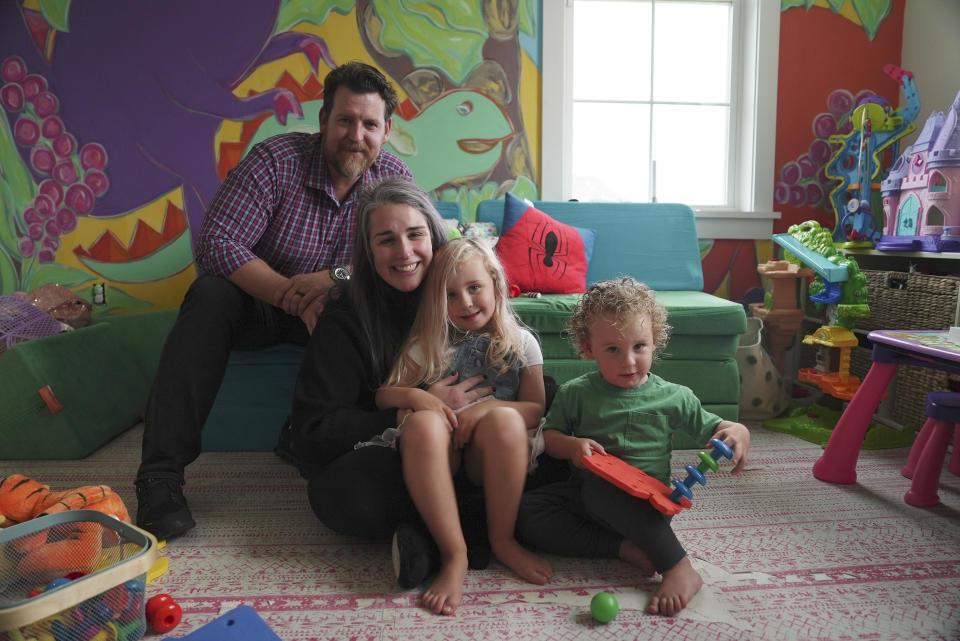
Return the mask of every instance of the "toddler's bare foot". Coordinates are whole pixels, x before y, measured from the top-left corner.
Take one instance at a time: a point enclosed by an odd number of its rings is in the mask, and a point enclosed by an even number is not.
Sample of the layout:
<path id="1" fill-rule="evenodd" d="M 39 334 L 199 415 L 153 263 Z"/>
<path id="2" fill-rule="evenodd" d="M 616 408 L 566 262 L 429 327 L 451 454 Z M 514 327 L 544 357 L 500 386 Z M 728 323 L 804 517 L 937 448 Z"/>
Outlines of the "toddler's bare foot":
<path id="1" fill-rule="evenodd" d="M 497 559 L 512 570 L 523 579 L 538 585 L 544 585 L 552 576 L 553 572 L 550 563 L 546 560 L 534 554 L 520 545 L 515 539 L 511 538 L 496 542 L 491 541 L 491 550 Z"/>
<path id="2" fill-rule="evenodd" d="M 430 586 L 423 594 L 421 598 L 423 606 L 436 614 L 453 615 L 461 601 L 463 585 L 468 567 L 467 557 L 465 553 L 461 555 L 456 555 L 443 562 L 437 575 Z"/>
<path id="3" fill-rule="evenodd" d="M 654 566 L 642 549 L 628 540 L 624 540 L 620 545 L 619 554 L 620 559 L 638 568 L 644 577 L 650 577 L 654 575 L 656 571 Z"/>
<path id="4" fill-rule="evenodd" d="M 661 585 L 652 598 L 647 609 L 648 613 L 674 616 L 684 609 L 703 585 L 703 580 L 692 566 L 688 556 L 684 556 L 675 566 L 663 573 L 663 577 Z"/>

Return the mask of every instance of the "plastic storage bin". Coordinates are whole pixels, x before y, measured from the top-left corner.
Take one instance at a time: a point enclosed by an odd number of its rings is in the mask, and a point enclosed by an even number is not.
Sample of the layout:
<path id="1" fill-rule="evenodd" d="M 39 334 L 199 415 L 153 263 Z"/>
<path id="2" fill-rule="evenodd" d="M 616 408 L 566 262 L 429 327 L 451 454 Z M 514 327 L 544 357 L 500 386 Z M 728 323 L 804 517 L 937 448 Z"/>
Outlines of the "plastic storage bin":
<path id="1" fill-rule="evenodd" d="M 100 512 L 88 510 L 74 510 L 41 517 L 0 531 L 0 641 L 136 641 L 142 637 L 146 629 L 144 600 L 147 570 L 157 561 L 157 541 L 151 534 Z"/>

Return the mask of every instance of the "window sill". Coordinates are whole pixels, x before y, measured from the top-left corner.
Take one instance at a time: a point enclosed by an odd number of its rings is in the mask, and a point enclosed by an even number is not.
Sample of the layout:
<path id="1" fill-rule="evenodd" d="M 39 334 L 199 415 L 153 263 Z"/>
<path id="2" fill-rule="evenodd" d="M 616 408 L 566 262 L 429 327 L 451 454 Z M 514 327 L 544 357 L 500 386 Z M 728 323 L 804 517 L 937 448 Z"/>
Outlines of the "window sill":
<path id="1" fill-rule="evenodd" d="M 780 212 L 750 212 L 707 210 L 695 210 L 696 224 L 699 239 L 738 239 L 771 240 L 774 221 L 781 218 Z"/>

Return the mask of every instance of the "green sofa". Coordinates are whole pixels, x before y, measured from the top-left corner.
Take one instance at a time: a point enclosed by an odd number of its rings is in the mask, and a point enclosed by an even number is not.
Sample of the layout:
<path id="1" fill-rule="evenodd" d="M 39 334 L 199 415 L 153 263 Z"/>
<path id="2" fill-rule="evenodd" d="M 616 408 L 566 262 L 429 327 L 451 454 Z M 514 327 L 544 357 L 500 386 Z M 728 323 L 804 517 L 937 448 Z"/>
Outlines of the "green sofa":
<path id="1" fill-rule="evenodd" d="M 175 317 L 175 310 L 105 318 L 74 332 L 17 344 L 0 357 L 0 380 L 4 381 L 0 414 L 0 459 L 81 458 L 140 420 L 163 340 Z M 728 419 L 738 418 L 739 380 L 735 357 L 739 335 L 747 329 L 743 305 L 702 292 L 703 281 L 694 214 L 688 206 L 671 204 L 536 202 L 536 206 L 557 220 L 596 231 L 594 251 L 587 274 L 588 284 L 626 274 L 648 283 L 666 305 L 675 331 L 662 359 L 654 365 L 654 372 L 691 388 L 708 409 Z M 202 434 L 204 451 L 271 451 L 289 408 L 303 348 L 283 344 L 266 350 L 232 353 L 221 389 Z M 579 359 L 565 334 L 568 316 L 579 295 L 545 295 L 538 299 L 519 297 L 511 300 L 522 319 L 538 333 L 545 359 L 544 371 L 561 383 L 593 368 L 593 361 Z M 503 224 L 503 201 L 483 201 L 478 208 L 476 221 Z M 53 414 L 38 392 L 49 385 L 63 409 Z M 455 203 L 441 203 L 441 215 L 456 217 L 460 209 Z M 677 442 L 675 447 L 697 447 L 703 444 Z"/>

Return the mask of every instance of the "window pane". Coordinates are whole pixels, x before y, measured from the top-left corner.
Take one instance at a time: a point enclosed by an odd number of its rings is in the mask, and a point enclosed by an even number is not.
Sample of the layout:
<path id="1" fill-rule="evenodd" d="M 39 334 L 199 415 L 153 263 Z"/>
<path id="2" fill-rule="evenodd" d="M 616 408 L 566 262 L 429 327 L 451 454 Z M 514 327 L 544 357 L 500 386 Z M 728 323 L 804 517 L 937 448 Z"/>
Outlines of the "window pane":
<path id="1" fill-rule="evenodd" d="M 580 200 L 649 202 L 648 186 L 649 168 L 648 162 L 650 109 L 647 105 L 579 103 L 573 103 L 572 197 Z"/>
<path id="2" fill-rule="evenodd" d="M 728 107 L 677 105 L 655 105 L 653 111 L 653 158 L 656 162 L 656 197 L 659 202 L 679 202 L 694 206 L 726 206 L 726 190 L 728 167 Z"/>
<path id="3" fill-rule="evenodd" d="M 574 99 L 619 100 L 650 100 L 650 58 L 651 4 L 647 1 L 637 2 L 578 0 L 574 6 L 573 48 L 574 53 L 572 89 Z"/>
<path id="4" fill-rule="evenodd" d="M 654 27 L 655 31 L 653 97 L 656 102 L 664 101 L 728 103 L 730 92 L 730 22 L 732 14 L 731 5 L 726 3 L 687 3 L 658 1 L 655 5 Z"/>

